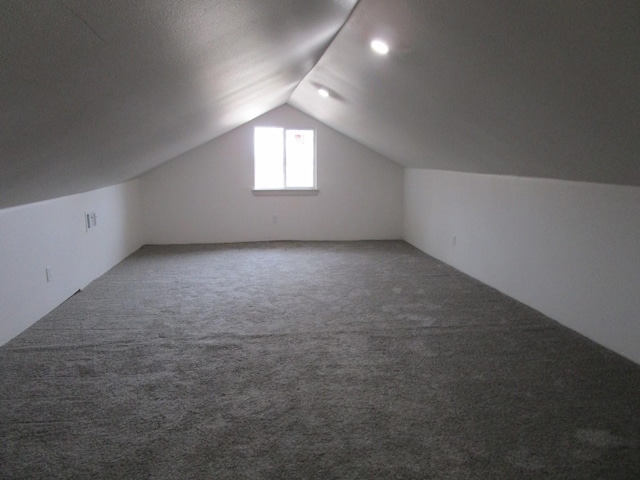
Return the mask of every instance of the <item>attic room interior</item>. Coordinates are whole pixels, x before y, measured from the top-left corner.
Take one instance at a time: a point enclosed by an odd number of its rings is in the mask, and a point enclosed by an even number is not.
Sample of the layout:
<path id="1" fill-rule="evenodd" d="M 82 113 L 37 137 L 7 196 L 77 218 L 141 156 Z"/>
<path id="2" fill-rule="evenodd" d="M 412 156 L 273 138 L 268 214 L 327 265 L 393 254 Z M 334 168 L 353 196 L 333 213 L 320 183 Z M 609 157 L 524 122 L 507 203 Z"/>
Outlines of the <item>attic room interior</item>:
<path id="1" fill-rule="evenodd" d="M 139 0 L 3 0 L 0 13 L 0 478 L 241 478 L 634 479 L 640 477 L 640 6 L 637 0 L 491 0 Z"/>

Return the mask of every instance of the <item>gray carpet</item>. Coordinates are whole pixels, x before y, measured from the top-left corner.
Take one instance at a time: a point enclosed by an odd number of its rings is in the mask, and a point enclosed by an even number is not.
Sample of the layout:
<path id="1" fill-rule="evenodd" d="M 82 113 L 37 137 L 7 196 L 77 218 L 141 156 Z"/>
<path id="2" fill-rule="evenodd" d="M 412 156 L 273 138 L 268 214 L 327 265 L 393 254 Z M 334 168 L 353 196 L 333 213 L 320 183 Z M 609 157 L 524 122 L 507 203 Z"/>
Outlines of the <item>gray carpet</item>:
<path id="1" fill-rule="evenodd" d="M 273 479 L 640 479 L 640 368 L 493 290 L 401 242 L 302 243 L 302 241 L 208 246 L 144 247 L 0 349 L 0 478 Z"/>

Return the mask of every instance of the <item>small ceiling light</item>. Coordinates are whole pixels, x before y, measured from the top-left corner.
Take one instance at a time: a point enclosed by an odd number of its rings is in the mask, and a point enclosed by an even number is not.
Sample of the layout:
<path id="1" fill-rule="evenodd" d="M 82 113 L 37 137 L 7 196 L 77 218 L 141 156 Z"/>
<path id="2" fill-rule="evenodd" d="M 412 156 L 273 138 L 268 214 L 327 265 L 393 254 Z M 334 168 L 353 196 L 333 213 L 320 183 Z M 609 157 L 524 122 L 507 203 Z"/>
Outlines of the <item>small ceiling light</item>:
<path id="1" fill-rule="evenodd" d="M 321 97 L 326 98 L 327 98 L 330 96 L 329 91 L 323 88 L 319 88 L 321 89 L 318 89 L 318 93 Z"/>
<path id="2" fill-rule="evenodd" d="M 384 41 L 376 39 L 371 42 L 371 47 L 373 51 L 381 55 L 386 55 L 389 51 L 389 47 Z"/>

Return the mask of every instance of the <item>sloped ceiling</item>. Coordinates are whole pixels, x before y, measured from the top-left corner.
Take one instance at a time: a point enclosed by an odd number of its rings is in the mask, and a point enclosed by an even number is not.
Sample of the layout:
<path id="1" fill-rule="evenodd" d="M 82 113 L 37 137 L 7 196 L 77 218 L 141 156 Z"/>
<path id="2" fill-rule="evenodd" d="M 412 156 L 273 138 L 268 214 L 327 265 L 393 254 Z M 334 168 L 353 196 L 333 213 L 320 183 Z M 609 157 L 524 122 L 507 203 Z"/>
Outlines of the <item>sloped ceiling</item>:
<path id="1" fill-rule="evenodd" d="M 363 0 L 320 61 L 294 92 L 289 103 L 404 166 L 624 184 L 640 185 L 640 2 L 636 0 L 501 0 L 495 1 L 463 0 L 409 1 Z M 376 56 L 367 46 L 376 36 L 387 40 L 392 51 L 385 57 Z M 325 100 L 316 95 L 319 85 L 332 92 L 333 97 Z"/>
<path id="2" fill-rule="evenodd" d="M 0 5 L 0 208 L 85 191 L 130 179 L 287 102 L 404 166 L 640 185 L 640 3 L 636 0 L 359 0 L 1 0 Z M 378 57 L 367 47 L 374 36 L 386 39 L 392 48 L 388 56 Z M 323 100 L 316 92 L 319 85 L 328 89 L 332 97 Z"/>
<path id="3" fill-rule="evenodd" d="M 352 11 L 355 0 L 1 0 L 0 5 L 0 208 L 85 191 L 130 179 L 286 102 L 295 87 L 315 64 Z"/>

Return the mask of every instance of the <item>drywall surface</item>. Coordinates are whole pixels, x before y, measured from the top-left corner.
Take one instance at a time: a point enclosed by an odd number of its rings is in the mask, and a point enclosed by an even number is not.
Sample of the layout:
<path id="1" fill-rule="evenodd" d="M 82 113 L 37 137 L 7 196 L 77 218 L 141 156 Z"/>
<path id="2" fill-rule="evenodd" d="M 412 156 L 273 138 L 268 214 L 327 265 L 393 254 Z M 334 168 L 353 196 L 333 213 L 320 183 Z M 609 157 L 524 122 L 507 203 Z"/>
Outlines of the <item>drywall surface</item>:
<path id="1" fill-rule="evenodd" d="M 402 234 L 403 170 L 396 164 L 293 108 L 285 105 L 188 153 L 161 166 L 141 177 L 145 217 L 146 243 L 162 244 L 179 243 L 207 243 L 274 240 L 332 240 L 399 239 Z M 312 128 L 316 130 L 317 144 L 317 173 L 319 193 L 315 195 L 294 195 L 258 196 L 253 194 L 253 126 L 278 126 L 292 128 Z"/>
<path id="2" fill-rule="evenodd" d="M 553 180 L 408 169 L 405 173 L 405 239 L 422 250 L 536 309 L 567 326 L 640 364 L 640 188 Z"/>
<path id="3" fill-rule="evenodd" d="M 0 209 L 112 185 L 137 176 L 286 102 L 293 90 L 322 55 L 358 1 L 270 0 L 214 1 L 210 0 L 20 1 L 0 1 Z"/>
<path id="4" fill-rule="evenodd" d="M 141 205 L 139 181 L 133 181 L 81 194 L 0 210 L 0 344 L 4 344 L 27 328 L 74 293 L 108 270 L 142 245 L 143 234 L 140 221 Z M 85 229 L 84 212 L 96 212 L 97 224 L 90 230 Z M 51 281 L 47 282 L 45 267 L 51 267 Z"/>

